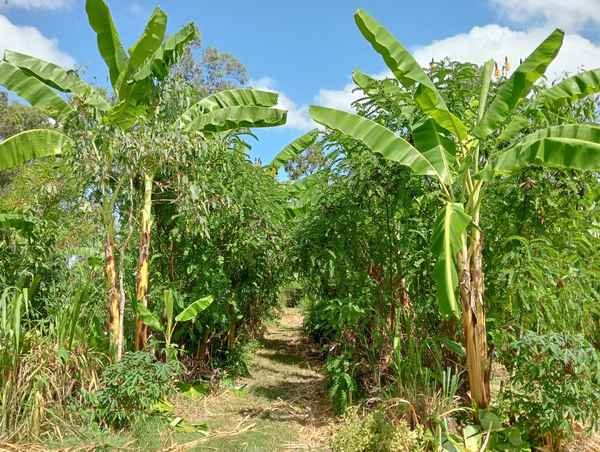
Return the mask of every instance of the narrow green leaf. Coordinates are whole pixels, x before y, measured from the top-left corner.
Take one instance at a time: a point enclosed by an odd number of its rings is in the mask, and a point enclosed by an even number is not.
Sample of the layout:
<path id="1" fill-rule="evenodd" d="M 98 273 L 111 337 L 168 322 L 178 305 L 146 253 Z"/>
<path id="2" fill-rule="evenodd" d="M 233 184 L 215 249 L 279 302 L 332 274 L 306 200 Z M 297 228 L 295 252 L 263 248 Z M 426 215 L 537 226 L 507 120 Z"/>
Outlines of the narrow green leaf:
<path id="1" fill-rule="evenodd" d="M 562 45 L 564 34 L 561 30 L 556 29 L 542 44 L 535 49 L 532 53 L 499 88 L 494 99 L 482 118 L 478 123 L 473 133 L 480 139 L 484 139 L 495 131 L 509 116 L 522 99 L 526 97 L 536 81 L 543 76 L 547 68 L 557 55 Z"/>
<path id="2" fill-rule="evenodd" d="M 543 91 L 539 94 L 537 100 L 548 104 L 562 101 L 567 99 L 573 101 L 579 100 L 590 95 L 600 92 L 600 68 L 583 72 L 567 78 L 554 86 Z"/>
<path id="3" fill-rule="evenodd" d="M 276 155 L 268 166 L 278 170 L 290 160 L 293 159 L 303 152 L 315 142 L 318 136 L 319 132 L 316 128 L 301 136 L 290 143 L 286 146 Z"/>
<path id="4" fill-rule="evenodd" d="M 62 133 L 55 130 L 45 129 L 33 129 L 15 135 L 0 143 L 0 170 L 6 170 L 23 164 L 31 160 L 48 156 L 59 155 L 66 147 L 70 145 L 71 141 L 67 136 Z"/>
<path id="5" fill-rule="evenodd" d="M 337 130 L 362 143 L 373 152 L 382 154 L 384 158 L 397 162 L 412 169 L 415 174 L 435 176 L 442 183 L 446 183 L 449 175 L 445 171 L 443 163 L 439 160 L 432 160 L 431 156 L 426 156 L 405 140 L 383 126 L 366 118 L 350 113 L 323 107 L 311 106 L 309 112 L 313 120 L 333 130 Z"/>
<path id="6" fill-rule="evenodd" d="M 74 110 L 56 93 L 53 89 L 25 70 L 4 61 L 0 61 L 0 84 L 29 102 L 33 106 L 43 110 L 53 117 L 58 119 Z"/>
<path id="7" fill-rule="evenodd" d="M 377 80 L 357 70 L 353 71 L 353 80 L 358 87 L 362 90 L 369 99 L 379 104 L 382 108 L 386 108 L 380 101 L 389 99 L 395 101 L 406 95 L 408 93 L 402 91 L 400 87 L 396 84 L 396 81 L 391 79 Z"/>
<path id="8" fill-rule="evenodd" d="M 462 244 L 462 235 L 471 222 L 471 218 L 464 210 L 462 204 L 458 203 L 448 202 L 435 223 L 432 236 L 432 251 L 438 257 L 434 270 L 434 276 L 437 287 L 437 296 L 441 312 L 447 315 L 459 312 L 456 294 L 458 286 L 458 274 L 455 261 Z"/>
<path id="9" fill-rule="evenodd" d="M 544 129 L 527 136 L 499 156 L 494 166 L 494 173 L 499 174 L 509 174 L 527 166 L 538 166 L 569 169 L 599 171 L 600 167 L 600 126 L 592 125 L 565 125 Z"/>
<path id="10" fill-rule="evenodd" d="M 89 23 L 93 30 L 96 31 L 98 48 L 108 68 L 112 86 L 116 87 L 119 76 L 126 69 L 128 57 L 122 45 L 109 9 L 104 0 L 86 0 L 86 11 Z"/>
<path id="11" fill-rule="evenodd" d="M 385 63 L 396 77 L 405 87 L 410 88 L 416 84 L 419 84 L 415 94 L 415 100 L 421 109 L 436 121 L 440 126 L 454 134 L 461 140 L 466 139 L 468 135 L 466 127 L 456 116 L 449 112 L 444 100 L 431 80 L 408 51 L 395 39 L 393 35 L 374 19 L 362 10 L 358 10 L 354 15 L 356 24 L 363 35 L 377 52 L 383 57 Z"/>
<path id="12" fill-rule="evenodd" d="M 249 127 L 272 127 L 285 124 L 287 113 L 286 111 L 266 107 L 250 106 L 243 106 L 239 107 L 228 107 L 212 111 L 198 116 L 185 127 L 189 130 L 194 130 L 206 132 L 220 132 Z"/>
<path id="13" fill-rule="evenodd" d="M 176 316 L 175 320 L 178 322 L 183 322 L 193 320 L 202 312 L 210 306 L 214 299 L 211 295 L 210 295 L 197 300 L 185 308 L 180 314 Z"/>
<path id="14" fill-rule="evenodd" d="M 478 117 L 478 122 L 482 119 L 486 110 L 489 91 L 492 76 L 495 65 L 494 60 L 488 60 L 484 65 L 482 69 L 481 82 L 481 89 L 479 98 Z"/>

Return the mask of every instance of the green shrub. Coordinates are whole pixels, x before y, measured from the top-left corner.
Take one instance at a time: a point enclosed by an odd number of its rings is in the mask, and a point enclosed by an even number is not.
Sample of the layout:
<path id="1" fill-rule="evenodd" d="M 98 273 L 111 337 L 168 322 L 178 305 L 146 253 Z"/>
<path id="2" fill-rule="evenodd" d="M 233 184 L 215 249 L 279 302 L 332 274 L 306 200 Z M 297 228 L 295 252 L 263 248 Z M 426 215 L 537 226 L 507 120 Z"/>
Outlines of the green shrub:
<path id="1" fill-rule="evenodd" d="M 119 362 L 106 367 L 101 377 L 101 389 L 97 392 L 96 402 L 97 416 L 102 423 L 115 427 L 126 427 L 136 418 L 149 414 L 154 404 L 172 391 L 177 381 L 177 376 L 180 370 L 179 362 L 164 363 L 156 361 L 151 354 L 144 352 L 126 353 Z"/>
<path id="2" fill-rule="evenodd" d="M 421 425 L 413 431 L 404 420 L 393 423 L 387 420 L 383 409 L 379 409 L 370 413 L 365 416 L 361 416 L 356 408 L 351 408 L 344 417 L 342 426 L 332 440 L 331 446 L 332 452 L 413 452 L 423 450 L 423 431 Z"/>
<path id="3" fill-rule="evenodd" d="M 338 414 L 343 414 L 348 406 L 352 405 L 353 398 L 354 398 L 358 389 L 353 373 L 353 368 L 357 366 L 352 361 L 351 356 L 347 354 L 329 357 L 325 363 L 325 367 L 328 378 L 328 394 L 333 403 L 335 409 Z"/>
<path id="4" fill-rule="evenodd" d="M 552 441 L 554 447 L 558 447 L 561 441 L 573 435 L 573 421 L 593 426 L 600 410 L 600 359 L 595 349 L 581 336 L 573 336 L 557 333 L 542 335 L 527 332 L 522 338 L 513 342 L 507 352 L 503 354 L 503 359 L 511 374 L 510 382 L 503 392 L 503 402 L 510 416 L 536 443 Z"/>

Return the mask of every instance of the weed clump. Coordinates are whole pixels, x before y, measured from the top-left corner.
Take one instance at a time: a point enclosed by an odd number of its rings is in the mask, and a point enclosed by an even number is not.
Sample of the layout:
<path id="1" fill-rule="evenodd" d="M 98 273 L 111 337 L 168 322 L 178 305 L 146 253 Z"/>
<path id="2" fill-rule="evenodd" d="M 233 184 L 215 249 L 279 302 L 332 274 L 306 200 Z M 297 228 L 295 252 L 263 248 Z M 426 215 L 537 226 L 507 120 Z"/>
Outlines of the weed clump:
<path id="1" fill-rule="evenodd" d="M 411 429 L 407 422 L 403 420 L 392 422 L 386 418 L 384 410 L 380 409 L 363 416 L 356 408 L 352 407 L 347 412 L 343 419 L 342 426 L 333 439 L 331 445 L 333 452 L 410 452 L 423 450 L 423 431 L 420 425 L 415 430 Z"/>

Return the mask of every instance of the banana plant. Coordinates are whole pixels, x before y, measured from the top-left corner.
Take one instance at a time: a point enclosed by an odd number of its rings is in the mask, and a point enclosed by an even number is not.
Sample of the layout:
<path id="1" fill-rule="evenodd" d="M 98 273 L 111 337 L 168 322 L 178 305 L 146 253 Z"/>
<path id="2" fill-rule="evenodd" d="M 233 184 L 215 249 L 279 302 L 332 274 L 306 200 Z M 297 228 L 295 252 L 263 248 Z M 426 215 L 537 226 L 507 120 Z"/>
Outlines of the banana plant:
<path id="1" fill-rule="evenodd" d="M 160 317 L 141 304 L 136 304 L 136 310 L 138 315 L 147 326 L 154 330 L 162 333 L 164 338 L 166 354 L 168 360 L 176 359 L 177 355 L 177 350 L 172 343 L 172 338 L 178 323 L 184 322 L 193 321 L 206 309 L 211 305 L 214 299 L 211 295 L 198 299 L 189 305 L 174 318 L 174 311 L 175 299 L 178 295 L 173 291 L 168 289 L 163 291 L 164 319 L 164 324 Z"/>
<path id="2" fill-rule="evenodd" d="M 141 36 L 128 51 L 124 49 L 109 9 L 104 0 L 86 0 L 85 7 L 90 26 L 96 33 L 98 49 L 108 69 L 114 100 L 111 104 L 94 89 L 80 79 L 74 71 L 62 68 L 54 64 L 28 55 L 7 51 L 0 63 L 0 84 L 46 112 L 61 125 L 76 111 L 75 103 L 81 103 L 92 108 L 103 123 L 126 131 L 150 118 L 156 105 L 161 84 L 169 75 L 171 67 L 178 62 L 185 49 L 198 35 L 195 25 L 190 23 L 170 37 L 166 36 L 167 17 L 159 7 L 154 10 Z M 187 131 L 208 135 L 245 127 L 269 127 L 285 124 L 287 112 L 272 108 L 277 102 L 277 94 L 247 89 L 220 92 L 201 100 L 182 115 L 173 126 Z M 121 357 L 123 332 L 120 326 L 124 300 L 119 296 L 118 279 L 114 249 L 115 240 L 113 207 L 115 200 L 106 194 L 103 203 L 103 217 L 106 224 L 105 267 L 109 313 L 108 327 L 113 355 L 117 360 Z M 32 131 L 0 144 L 0 165 L 9 165 L 34 157 L 58 153 L 71 141 L 65 136 L 59 136 L 57 132 L 42 132 Z M 143 204 L 141 208 L 139 254 L 136 276 L 136 298 L 142 304 L 147 306 L 152 218 L 152 196 L 154 169 L 147 167 L 142 169 L 143 187 Z M 146 331 L 144 324 L 139 318 L 136 323 L 136 348 L 141 349 L 145 343 Z M 106 169 L 110 171 L 110 149 L 101 149 L 107 160 Z M 68 102 L 64 96 L 70 96 L 78 102 Z"/>
<path id="3" fill-rule="evenodd" d="M 487 158 L 479 151 L 499 148 L 504 139 L 502 134 L 509 126 L 518 131 L 524 126 L 511 121 L 514 110 L 526 97 L 557 55 L 562 44 L 564 33 L 558 29 L 552 32 L 511 75 L 499 85 L 493 98 L 488 101 L 494 62 L 489 60 L 482 69 L 478 116 L 474 124 L 470 124 L 449 110 L 442 96 L 430 78 L 417 62 L 389 31 L 363 11 L 358 10 L 354 16 L 358 29 L 384 61 L 395 77 L 410 95 L 425 117 L 412 129 L 410 142 L 374 121 L 352 113 L 316 106 L 310 107 L 310 115 L 316 122 L 353 138 L 372 151 L 411 169 L 414 174 L 429 177 L 437 181 L 444 205 L 434 225 L 431 246 L 437 257 L 434 274 L 440 311 L 446 315 L 461 316 L 462 321 L 471 398 L 482 409 L 490 404 L 490 361 L 488 355 L 484 295 L 484 282 L 480 212 L 485 186 L 497 179 L 531 165 L 546 167 L 596 171 L 600 170 L 600 127 L 596 125 L 566 125 L 538 130 Z M 579 99 L 600 91 L 599 77 L 597 70 L 573 77 L 539 94 L 537 101 L 545 103 Z M 370 80 L 361 77 L 357 84 L 366 86 Z"/>

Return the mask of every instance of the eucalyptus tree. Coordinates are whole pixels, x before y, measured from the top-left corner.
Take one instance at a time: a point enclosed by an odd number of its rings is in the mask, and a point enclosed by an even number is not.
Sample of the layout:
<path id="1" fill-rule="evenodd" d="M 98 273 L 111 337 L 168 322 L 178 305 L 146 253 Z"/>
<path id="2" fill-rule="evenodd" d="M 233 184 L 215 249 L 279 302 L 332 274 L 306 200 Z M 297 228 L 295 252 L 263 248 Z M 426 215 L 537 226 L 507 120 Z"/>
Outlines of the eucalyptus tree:
<path id="1" fill-rule="evenodd" d="M 110 129 L 127 132 L 143 126 L 153 115 L 157 106 L 161 84 L 168 76 L 188 45 L 197 37 L 196 26 L 190 23 L 172 36 L 166 37 L 167 16 L 159 7 L 155 9 L 138 41 L 126 52 L 123 46 L 108 7 L 103 0 L 86 0 L 85 6 L 90 25 L 96 34 L 99 52 L 107 66 L 113 91 L 111 102 L 79 78 L 75 72 L 31 56 L 7 51 L 0 65 L 0 84 L 27 100 L 33 106 L 44 109 L 60 125 L 73 124 L 91 128 L 82 146 L 100 163 L 99 177 L 95 182 L 102 193 L 102 200 L 106 233 L 104 248 L 109 318 L 108 324 L 112 354 L 118 359 L 122 351 L 121 313 L 123 301 L 119 293 L 114 251 L 115 233 L 115 201 L 121 186 L 114 183 L 113 175 L 116 163 L 113 157 L 114 136 L 110 134 Z M 250 90 L 231 90 L 202 100 L 189 108 L 173 126 L 190 133 L 211 134 L 242 127 L 273 126 L 285 123 L 286 115 L 284 111 L 271 108 L 277 101 L 277 94 Z M 143 181 L 143 202 L 141 207 L 139 253 L 136 275 L 136 298 L 146 307 L 149 274 L 153 172 L 153 165 L 142 155 L 138 160 Z M 5 144 L 7 162 L 19 162 L 35 156 L 56 153 L 72 140 L 58 131 L 30 131 Z M 137 321 L 136 345 L 141 348 L 145 341 L 145 328 L 142 322 Z M 89 118 L 82 122 L 82 116 Z"/>
<path id="2" fill-rule="evenodd" d="M 487 185 L 497 179 L 531 165 L 594 171 L 600 170 L 600 127 L 596 125 L 569 124 L 540 129 L 514 142 L 510 142 L 526 125 L 517 117 L 510 116 L 527 96 L 559 52 L 565 34 L 557 28 L 497 88 L 492 99 L 488 100 L 494 63 L 490 61 L 483 66 L 477 116 L 473 118 L 459 117 L 448 109 L 446 102 L 432 81 L 406 49 L 378 22 L 360 9 L 354 16 L 358 29 L 382 58 L 397 80 L 412 97 L 422 113 L 411 127 L 410 142 L 379 123 L 352 113 L 316 106 L 311 107 L 310 114 L 316 122 L 346 135 L 387 159 L 410 168 L 414 174 L 430 177 L 436 181 L 444 205 L 433 227 L 432 249 L 437 257 L 434 274 L 438 291 L 437 297 L 441 311 L 448 315 L 461 315 L 471 398 L 482 409 L 490 404 L 490 362 L 488 353 L 484 299 L 484 282 L 480 217 L 481 202 Z M 578 99 L 600 91 L 600 71 L 594 70 L 570 78 L 553 87 L 538 94 L 534 101 L 551 104 L 566 99 Z M 355 72 L 354 81 L 368 92 L 369 78 Z"/>

